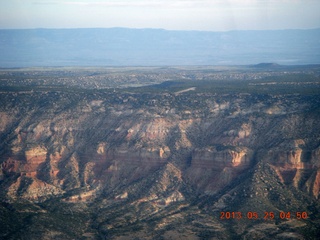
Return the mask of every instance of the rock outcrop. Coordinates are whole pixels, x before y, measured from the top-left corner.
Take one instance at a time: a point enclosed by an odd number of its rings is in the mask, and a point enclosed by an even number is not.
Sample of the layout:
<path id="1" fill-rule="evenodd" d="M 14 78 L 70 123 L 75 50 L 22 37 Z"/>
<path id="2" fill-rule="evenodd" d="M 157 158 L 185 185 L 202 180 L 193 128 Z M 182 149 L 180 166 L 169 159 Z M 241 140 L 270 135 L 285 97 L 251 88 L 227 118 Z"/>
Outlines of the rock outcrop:
<path id="1" fill-rule="evenodd" d="M 105 191 L 110 193 L 123 184 L 131 184 L 148 176 L 158 169 L 170 162 L 174 163 L 182 172 L 183 179 L 188 180 L 197 191 L 212 194 L 222 189 L 261 159 L 269 163 L 274 169 L 281 181 L 286 184 L 291 184 L 297 188 L 307 192 L 315 197 L 319 197 L 319 148 L 316 144 L 316 133 L 309 134 L 310 128 L 314 129 L 318 126 L 314 121 L 315 115 L 310 114 L 309 121 L 299 122 L 302 117 L 298 114 L 286 116 L 284 112 L 265 113 L 258 108 L 265 106 L 260 102 L 246 103 L 247 95 L 241 95 L 232 100 L 227 97 L 218 104 L 207 99 L 208 117 L 201 117 L 200 111 L 179 111 L 173 109 L 165 112 L 166 106 L 155 108 L 132 107 L 130 101 L 112 106 L 100 99 L 83 100 L 74 104 L 72 108 L 68 107 L 63 109 L 56 104 L 45 112 L 30 109 L 26 116 L 2 111 L 1 131 L 5 133 L 5 153 L 2 157 L 1 172 L 1 179 L 11 178 L 8 184 L 12 186 L 8 192 L 10 196 L 35 199 L 39 198 L 44 199 L 53 195 L 76 189 L 84 193 L 100 188 L 93 196 Z M 91 110 L 83 112 L 81 108 L 90 106 Z M 30 125 L 30 115 L 37 116 Z M 23 112 L 24 104 L 15 107 Z M 38 193 L 34 190 L 37 185 L 42 190 Z M 307 129 L 305 134 L 308 138 L 302 138 L 304 129 Z M 183 97 L 182 93 L 174 97 Z"/>
<path id="2" fill-rule="evenodd" d="M 191 165 L 187 171 L 187 175 L 191 182 L 193 182 L 198 189 L 204 190 L 208 193 L 217 191 L 224 187 L 230 183 L 242 172 L 250 167 L 252 159 L 253 152 L 247 148 L 233 147 L 220 147 L 210 147 L 198 149 L 195 149 L 192 154 Z"/>

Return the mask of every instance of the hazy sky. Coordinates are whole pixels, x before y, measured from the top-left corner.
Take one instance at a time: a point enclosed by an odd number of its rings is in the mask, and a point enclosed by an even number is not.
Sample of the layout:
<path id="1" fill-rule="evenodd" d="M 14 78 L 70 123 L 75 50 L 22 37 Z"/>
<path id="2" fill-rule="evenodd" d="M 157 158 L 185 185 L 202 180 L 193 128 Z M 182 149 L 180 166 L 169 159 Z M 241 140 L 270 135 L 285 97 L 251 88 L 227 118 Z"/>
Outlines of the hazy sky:
<path id="1" fill-rule="evenodd" d="M 11 28 L 67 28 L 108 27 L 153 28 L 161 28 L 173 30 L 210 30 L 208 31 L 275 29 L 302 29 L 316 28 L 320 27 L 320 0 L 94 0 L 92 1 L 84 0 L 0 0 L 0 28 L 4 29 Z"/>

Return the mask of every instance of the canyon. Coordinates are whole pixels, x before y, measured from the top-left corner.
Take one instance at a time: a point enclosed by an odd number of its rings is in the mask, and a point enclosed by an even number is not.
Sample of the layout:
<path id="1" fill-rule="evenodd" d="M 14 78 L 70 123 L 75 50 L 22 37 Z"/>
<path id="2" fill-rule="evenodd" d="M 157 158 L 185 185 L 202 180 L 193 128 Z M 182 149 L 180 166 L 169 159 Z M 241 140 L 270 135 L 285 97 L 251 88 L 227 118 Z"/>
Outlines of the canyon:
<path id="1" fill-rule="evenodd" d="M 251 70 L 262 79 L 224 80 L 206 80 L 213 74 L 222 74 L 217 71 L 203 71 L 203 80 L 163 80 L 156 84 L 133 87 L 95 89 L 43 85 L 13 86 L 0 91 L 0 145 L 1 239 L 8 239 L 232 239 L 236 238 L 245 239 L 312 239 L 319 234 L 320 160 L 320 88 L 319 67 L 311 67 L 312 74 L 290 69 L 284 74 L 278 70 Z M 244 216 L 249 212 L 256 212 L 260 217 L 256 220 L 243 217 L 239 219 L 221 219 L 221 212 L 241 212 Z M 21 77 L 21 71 L 7 70 L 2 73 L 2 78 L 10 73 L 17 78 Z M 267 220 L 262 218 L 266 212 L 273 212 L 277 217 Z M 296 219 L 297 212 L 305 212 L 309 216 L 304 219 Z M 280 218 L 279 212 L 290 212 L 292 217 Z M 44 74 L 56 74 L 51 70 L 34 79 L 42 79 Z M 182 70 L 191 76 L 195 73 L 190 70 Z M 271 78 L 263 75 L 271 73 Z"/>

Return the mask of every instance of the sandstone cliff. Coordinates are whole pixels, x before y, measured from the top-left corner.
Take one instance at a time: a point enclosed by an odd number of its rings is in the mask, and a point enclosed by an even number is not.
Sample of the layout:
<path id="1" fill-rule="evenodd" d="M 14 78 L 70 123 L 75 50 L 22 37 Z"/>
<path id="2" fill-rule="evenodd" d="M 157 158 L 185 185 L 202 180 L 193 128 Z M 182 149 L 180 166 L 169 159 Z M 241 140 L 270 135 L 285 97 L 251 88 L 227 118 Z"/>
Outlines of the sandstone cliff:
<path id="1" fill-rule="evenodd" d="M 4 153 L 1 165 L 1 178 L 13 179 L 6 184 L 12 184 L 11 190 L 6 193 L 13 197 L 44 198 L 75 189 L 95 189 L 99 187 L 111 192 L 122 184 L 130 184 L 151 174 L 156 170 L 170 162 L 174 163 L 182 172 L 182 178 L 187 180 L 200 192 L 214 193 L 231 183 L 234 179 L 261 159 L 270 163 L 283 183 L 290 184 L 311 194 L 318 198 L 319 180 L 318 169 L 319 165 L 318 130 L 317 115 L 311 113 L 307 119 L 299 113 L 299 107 L 292 106 L 288 111 L 295 112 L 289 115 L 278 112 L 264 112 L 261 100 L 247 104 L 248 96 L 227 97 L 219 104 L 208 101 L 209 115 L 201 117 L 200 112 L 181 115 L 174 111 L 163 111 L 162 107 L 136 108 L 129 102 L 111 106 L 100 98 L 93 100 L 82 100 L 72 103 L 72 108 L 59 106 L 60 100 L 50 103 L 46 111 L 25 108 L 25 104 L 30 104 L 29 96 L 25 95 L 24 104 L 18 105 L 7 112 L 3 111 L 1 125 Z M 52 190 L 40 190 L 37 194 L 37 186 L 43 185 Z M 78 111 L 90 105 L 91 111 Z M 236 114 L 232 112 L 235 106 L 238 108 Z M 45 96 L 39 96 L 39 102 Z M 35 118 L 31 123 L 30 117 Z"/>

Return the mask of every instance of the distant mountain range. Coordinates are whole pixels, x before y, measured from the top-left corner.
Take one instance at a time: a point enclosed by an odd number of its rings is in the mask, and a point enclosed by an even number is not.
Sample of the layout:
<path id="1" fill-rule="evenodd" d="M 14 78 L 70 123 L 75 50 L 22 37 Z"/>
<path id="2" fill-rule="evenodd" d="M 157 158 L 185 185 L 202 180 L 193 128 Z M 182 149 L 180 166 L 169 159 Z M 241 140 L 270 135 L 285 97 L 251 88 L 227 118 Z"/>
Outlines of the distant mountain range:
<path id="1" fill-rule="evenodd" d="M 315 64 L 320 63 L 320 29 L 304 30 L 240 31 L 218 32 L 194 31 L 172 31 L 160 29 L 139 29 L 117 28 L 97 29 L 91 28 L 89 29 L 38 29 L 16 30 L 0 30 L 0 67 L 62 66 L 141 66 L 176 65 L 237 65 L 256 64 L 262 62 L 271 62 L 288 65 Z"/>

